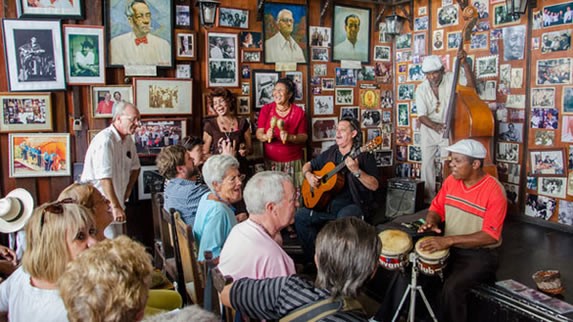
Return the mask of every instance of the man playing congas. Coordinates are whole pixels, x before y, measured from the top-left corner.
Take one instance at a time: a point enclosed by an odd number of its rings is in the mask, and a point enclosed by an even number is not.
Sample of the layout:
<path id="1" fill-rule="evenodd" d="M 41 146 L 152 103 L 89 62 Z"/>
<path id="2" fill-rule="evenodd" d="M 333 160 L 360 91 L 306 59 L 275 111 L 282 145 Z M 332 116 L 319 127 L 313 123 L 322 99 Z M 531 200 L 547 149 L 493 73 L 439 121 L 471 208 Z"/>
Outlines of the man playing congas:
<path id="1" fill-rule="evenodd" d="M 484 172 L 483 165 L 487 152 L 484 146 L 476 140 L 464 139 L 446 148 L 451 154 L 450 166 L 452 173 L 444 182 L 443 186 L 432 202 L 426 217 L 426 223 L 420 227 L 419 232 L 433 231 L 441 235 L 442 231 L 437 225 L 445 221 L 444 235 L 439 237 L 430 237 L 420 242 L 420 249 L 430 253 L 449 249 L 450 253 L 443 286 L 440 296 L 439 321 L 449 321 L 462 322 L 467 320 L 467 303 L 466 298 L 470 288 L 484 282 L 493 281 L 498 264 L 496 248 L 501 245 L 501 233 L 507 208 L 507 203 L 503 187 L 497 179 Z"/>

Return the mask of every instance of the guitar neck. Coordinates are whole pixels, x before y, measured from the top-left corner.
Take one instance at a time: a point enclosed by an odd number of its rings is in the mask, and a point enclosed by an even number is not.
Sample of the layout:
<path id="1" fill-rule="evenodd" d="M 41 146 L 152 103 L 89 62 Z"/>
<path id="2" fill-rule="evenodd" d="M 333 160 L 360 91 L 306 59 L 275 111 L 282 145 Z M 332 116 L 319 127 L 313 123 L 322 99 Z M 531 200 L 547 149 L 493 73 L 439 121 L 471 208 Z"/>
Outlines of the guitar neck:
<path id="1" fill-rule="evenodd" d="M 327 181 L 329 179 L 344 168 L 345 167 L 345 163 L 343 162 L 341 162 L 333 169 L 323 176 L 324 180 L 325 181 Z M 356 150 L 349 155 L 348 157 L 355 158 L 363 152 L 363 148 L 359 148 L 361 149 Z"/>

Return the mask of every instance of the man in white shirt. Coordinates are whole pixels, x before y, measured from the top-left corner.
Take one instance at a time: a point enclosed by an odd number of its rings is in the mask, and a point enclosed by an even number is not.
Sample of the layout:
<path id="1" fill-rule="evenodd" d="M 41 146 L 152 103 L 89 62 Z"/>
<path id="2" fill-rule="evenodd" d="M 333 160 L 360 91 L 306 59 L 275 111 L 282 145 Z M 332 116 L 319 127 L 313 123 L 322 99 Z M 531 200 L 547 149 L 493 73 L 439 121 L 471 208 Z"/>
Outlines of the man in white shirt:
<path id="1" fill-rule="evenodd" d="M 359 41 L 358 36 L 360 29 L 360 17 L 354 14 L 350 14 L 345 19 L 345 26 L 346 36 L 345 40 L 337 44 L 334 48 L 333 55 L 333 59 L 337 60 L 348 59 L 346 60 L 368 61 L 368 54 L 369 50 L 366 43 L 363 41 Z"/>
<path id="2" fill-rule="evenodd" d="M 110 201 L 114 222 L 104 230 L 104 234 L 109 238 L 113 238 L 122 233 L 126 219 L 124 208 L 127 200 L 138 177 L 140 169 L 140 163 L 132 136 L 140 125 L 140 114 L 138 110 L 132 103 L 121 102 L 117 104 L 113 115 L 112 124 L 107 128 L 99 132 L 92 140 L 86 153 L 81 181 L 90 182 Z"/>
<path id="3" fill-rule="evenodd" d="M 306 59 L 303 50 L 295 40 L 291 36 L 293 31 L 294 21 L 293 15 L 291 11 L 287 9 L 280 10 L 277 18 L 279 31 L 269 39 L 265 41 L 265 63 L 287 62 L 306 63 Z"/>
<path id="4" fill-rule="evenodd" d="M 126 65 L 130 64 L 139 65 L 148 65 L 171 66 L 172 57 L 171 46 L 167 40 L 151 34 L 151 13 L 145 0 L 130 0 L 126 11 L 126 15 L 133 31 L 115 37 L 110 41 L 111 52 L 110 63 L 113 65 Z"/>

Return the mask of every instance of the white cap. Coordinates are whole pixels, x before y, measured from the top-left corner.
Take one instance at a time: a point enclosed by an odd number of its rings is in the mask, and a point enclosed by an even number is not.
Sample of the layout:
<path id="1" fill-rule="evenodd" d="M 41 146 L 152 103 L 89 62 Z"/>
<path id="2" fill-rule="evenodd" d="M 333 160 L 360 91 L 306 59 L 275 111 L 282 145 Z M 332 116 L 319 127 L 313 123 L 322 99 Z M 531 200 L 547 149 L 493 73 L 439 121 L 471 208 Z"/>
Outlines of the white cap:
<path id="1" fill-rule="evenodd" d="M 465 155 L 473 158 L 482 159 L 486 157 L 487 152 L 484 146 L 479 142 L 475 140 L 471 139 L 465 139 L 461 140 L 450 146 L 445 148 L 448 151 Z"/>
<path id="2" fill-rule="evenodd" d="M 23 228 L 32 214 L 34 206 L 34 200 L 30 193 L 26 189 L 18 188 L 12 191 L 4 198 L 0 199 L 0 232 L 7 233 L 17 231 Z"/>
<path id="3" fill-rule="evenodd" d="M 423 59 L 422 68 L 422 72 L 427 73 L 436 71 L 440 70 L 443 66 L 442 62 L 439 56 L 433 55 L 429 56 L 427 56 Z"/>

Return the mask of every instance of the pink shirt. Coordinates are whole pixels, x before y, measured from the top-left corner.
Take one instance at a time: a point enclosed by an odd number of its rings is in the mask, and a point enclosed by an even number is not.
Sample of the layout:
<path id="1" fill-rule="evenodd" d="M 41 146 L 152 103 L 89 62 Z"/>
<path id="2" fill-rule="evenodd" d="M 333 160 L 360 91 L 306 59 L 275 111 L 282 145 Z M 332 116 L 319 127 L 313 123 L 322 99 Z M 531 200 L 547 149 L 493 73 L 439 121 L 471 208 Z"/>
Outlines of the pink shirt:
<path id="1" fill-rule="evenodd" d="M 305 114 L 302 108 L 294 104 L 286 117 L 280 117 L 276 111 L 276 103 L 272 102 L 263 106 L 259 115 L 257 128 L 262 128 L 266 132 L 270 126 L 270 121 L 273 116 L 284 119 L 285 123 L 284 130 L 286 130 L 288 134 L 307 134 L 307 123 Z M 272 143 L 264 143 L 264 153 L 265 157 L 273 161 L 280 162 L 287 162 L 302 159 L 303 155 L 302 149 L 305 144 L 295 144 L 288 142 L 284 145 L 280 138 L 280 131 L 277 126 L 274 126 Z"/>

